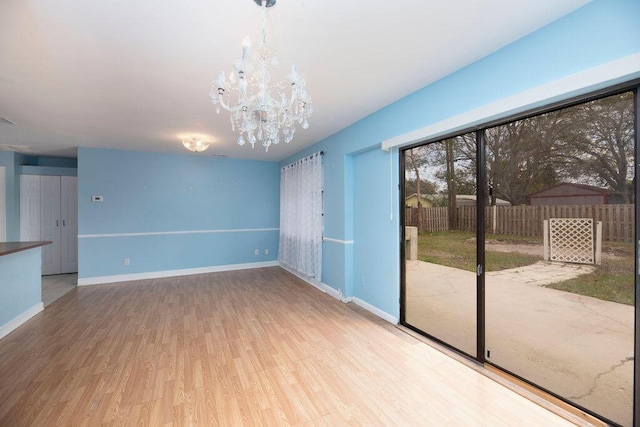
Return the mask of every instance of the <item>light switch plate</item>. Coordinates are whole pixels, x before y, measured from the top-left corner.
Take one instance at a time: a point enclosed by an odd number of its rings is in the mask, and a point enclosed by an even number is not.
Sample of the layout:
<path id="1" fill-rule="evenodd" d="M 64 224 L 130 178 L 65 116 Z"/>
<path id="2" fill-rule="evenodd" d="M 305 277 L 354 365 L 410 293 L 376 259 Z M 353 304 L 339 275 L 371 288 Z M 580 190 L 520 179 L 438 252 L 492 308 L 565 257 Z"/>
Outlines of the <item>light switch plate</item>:
<path id="1" fill-rule="evenodd" d="M 101 196 L 95 195 L 91 197 L 91 201 L 94 202 L 103 202 L 103 196 Z"/>

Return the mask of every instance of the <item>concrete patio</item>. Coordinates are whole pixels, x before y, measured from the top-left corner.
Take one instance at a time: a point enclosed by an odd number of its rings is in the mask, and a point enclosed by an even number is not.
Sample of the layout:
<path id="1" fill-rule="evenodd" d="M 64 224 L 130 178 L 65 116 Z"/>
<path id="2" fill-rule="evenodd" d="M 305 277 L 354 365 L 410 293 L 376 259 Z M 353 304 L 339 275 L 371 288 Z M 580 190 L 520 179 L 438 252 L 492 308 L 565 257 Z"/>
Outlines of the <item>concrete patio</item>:
<path id="1" fill-rule="evenodd" d="M 547 288 L 541 286 L 591 272 L 594 267 L 560 263 L 539 262 L 530 266 L 486 273 L 486 347 L 490 361 L 582 406 L 601 414 L 622 425 L 631 425 L 633 361 L 634 308 L 629 306 Z M 419 261 L 407 261 L 407 304 L 406 319 L 408 323 L 472 355 L 476 353 L 476 273 Z"/>

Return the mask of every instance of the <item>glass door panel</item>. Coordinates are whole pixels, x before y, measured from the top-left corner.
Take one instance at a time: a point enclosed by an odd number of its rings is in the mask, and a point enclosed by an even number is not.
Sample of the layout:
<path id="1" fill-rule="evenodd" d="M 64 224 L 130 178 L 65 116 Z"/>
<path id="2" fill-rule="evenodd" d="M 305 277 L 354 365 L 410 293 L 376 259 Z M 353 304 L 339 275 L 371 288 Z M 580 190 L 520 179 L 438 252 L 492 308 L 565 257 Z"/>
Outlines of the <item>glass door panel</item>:
<path id="1" fill-rule="evenodd" d="M 486 129 L 486 179 L 490 196 L 485 208 L 486 360 L 575 404 L 621 425 L 632 425 L 634 352 L 634 237 L 635 195 L 634 157 L 634 100 L 631 91 L 496 127 Z"/>
<path id="2" fill-rule="evenodd" d="M 469 355 L 476 357 L 476 221 L 476 143 L 474 134 L 468 134 L 404 151 L 405 177 L 404 181 L 405 205 L 405 274 L 403 311 L 405 324 L 421 331 L 432 337 Z"/>

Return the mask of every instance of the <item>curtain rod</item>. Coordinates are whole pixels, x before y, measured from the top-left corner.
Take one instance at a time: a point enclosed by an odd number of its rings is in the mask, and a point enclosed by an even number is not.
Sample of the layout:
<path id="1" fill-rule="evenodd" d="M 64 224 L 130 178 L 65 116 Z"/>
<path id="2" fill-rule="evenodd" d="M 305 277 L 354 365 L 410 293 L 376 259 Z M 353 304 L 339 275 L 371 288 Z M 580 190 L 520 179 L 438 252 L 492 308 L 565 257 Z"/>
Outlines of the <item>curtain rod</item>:
<path id="1" fill-rule="evenodd" d="M 324 151 L 320 151 L 307 156 L 303 157 L 287 165 L 283 166 L 283 168 L 291 167 L 299 162 L 313 158 L 315 156 L 324 156 Z"/>

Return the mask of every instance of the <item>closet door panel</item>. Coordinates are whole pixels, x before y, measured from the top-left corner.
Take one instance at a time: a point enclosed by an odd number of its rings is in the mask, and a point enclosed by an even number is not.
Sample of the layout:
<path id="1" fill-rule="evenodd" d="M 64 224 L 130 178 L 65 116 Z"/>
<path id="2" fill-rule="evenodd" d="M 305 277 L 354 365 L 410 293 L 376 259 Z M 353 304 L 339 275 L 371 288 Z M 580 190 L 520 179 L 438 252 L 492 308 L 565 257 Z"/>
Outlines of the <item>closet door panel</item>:
<path id="1" fill-rule="evenodd" d="M 61 217 L 62 221 L 61 236 L 61 273 L 70 273 L 77 272 L 78 263 L 78 259 L 77 255 L 78 251 L 77 235 L 78 231 L 77 210 L 77 177 L 61 176 Z"/>
<path id="2" fill-rule="evenodd" d="M 34 175 L 20 175 L 20 241 L 37 241 L 41 240 L 40 214 L 40 176 Z"/>
<path id="3" fill-rule="evenodd" d="M 50 241 L 53 243 L 42 247 L 42 275 L 59 274 L 61 271 L 61 236 L 60 231 L 61 227 L 60 208 L 60 177 L 54 176 L 40 176 L 41 194 L 40 194 L 41 236 L 41 240 L 46 241 Z"/>

